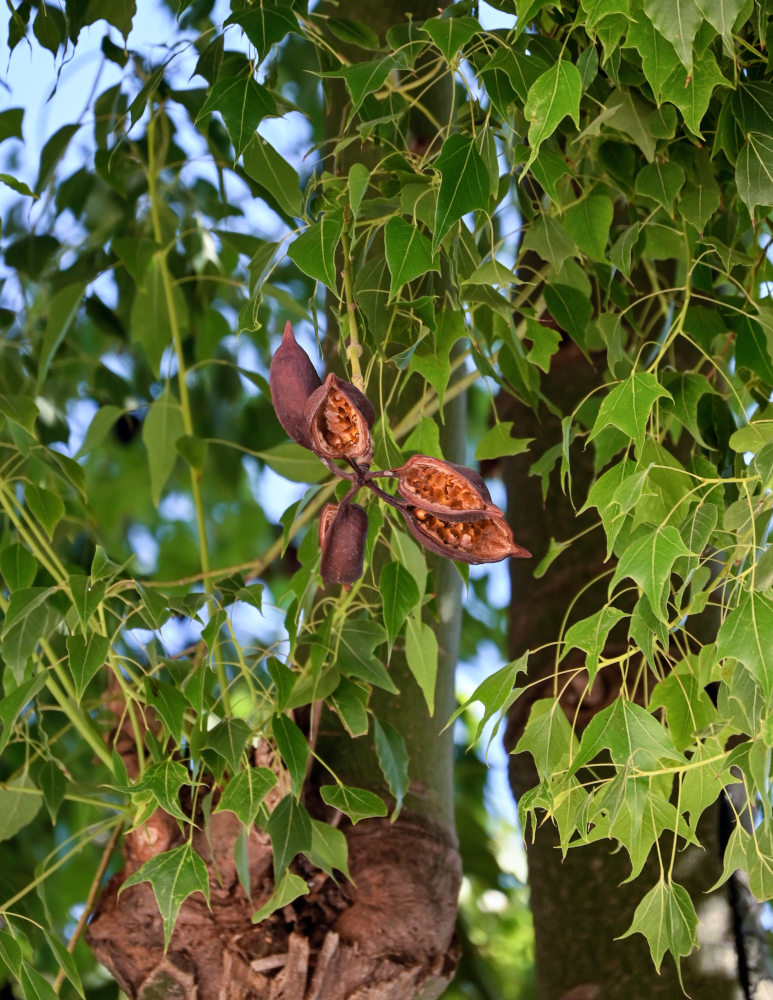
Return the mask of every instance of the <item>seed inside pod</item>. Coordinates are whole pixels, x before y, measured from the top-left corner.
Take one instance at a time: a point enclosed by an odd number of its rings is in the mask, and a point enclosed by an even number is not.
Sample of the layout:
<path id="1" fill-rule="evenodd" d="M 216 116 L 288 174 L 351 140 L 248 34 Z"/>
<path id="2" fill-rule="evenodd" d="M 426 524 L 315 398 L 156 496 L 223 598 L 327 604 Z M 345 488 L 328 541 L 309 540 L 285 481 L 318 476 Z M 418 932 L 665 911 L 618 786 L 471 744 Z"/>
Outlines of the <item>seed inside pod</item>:
<path id="1" fill-rule="evenodd" d="M 422 508 L 403 510 L 407 526 L 416 539 L 429 550 L 444 557 L 474 564 L 496 562 L 508 557 L 528 558 L 531 553 L 514 542 L 511 530 L 503 517 L 484 516 L 471 520 L 448 520 Z"/>
<path id="2" fill-rule="evenodd" d="M 373 446 L 369 430 L 375 419 L 375 412 L 369 400 L 354 386 L 330 373 L 324 383 L 308 399 L 305 409 L 305 416 L 311 437 L 313 450 L 319 455 L 328 459 L 351 459 L 361 465 L 369 465 L 373 455 Z"/>
<path id="3" fill-rule="evenodd" d="M 414 455 L 402 468 L 394 470 L 398 480 L 398 488 L 403 497 L 420 507 L 447 519 L 460 520 L 468 516 L 474 520 L 490 516 L 501 517 L 504 513 L 491 502 L 489 492 L 481 476 L 471 469 L 424 455 Z"/>

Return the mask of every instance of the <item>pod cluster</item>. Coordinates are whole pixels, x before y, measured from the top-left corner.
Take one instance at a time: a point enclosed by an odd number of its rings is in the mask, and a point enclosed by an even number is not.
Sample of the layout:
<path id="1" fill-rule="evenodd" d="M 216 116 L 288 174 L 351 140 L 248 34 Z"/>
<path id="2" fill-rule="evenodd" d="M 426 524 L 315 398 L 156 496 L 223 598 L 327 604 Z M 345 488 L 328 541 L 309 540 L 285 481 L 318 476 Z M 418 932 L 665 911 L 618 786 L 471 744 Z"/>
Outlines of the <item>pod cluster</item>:
<path id="1" fill-rule="evenodd" d="M 289 321 L 270 365 L 270 387 L 274 409 L 283 428 L 293 440 L 314 452 L 335 474 L 352 482 L 352 487 L 339 504 L 326 504 L 320 518 L 321 576 L 326 583 L 353 584 L 362 574 L 368 525 L 366 510 L 351 500 L 360 489 L 365 487 L 401 513 L 411 534 L 428 550 L 444 557 L 473 564 L 496 562 L 508 557 L 525 558 L 531 554 L 515 542 L 502 510 L 493 503 L 482 477 L 474 470 L 424 455 L 413 455 L 401 468 L 370 472 L 373 450 L 371 430 L 375 420 L 375 408 L 359 389 L 331 372 L 322 382 L 305 351 L 297 344 Z M 397 481 L 397 495 L 385 491 L 374 480 L 388 477 Z M 350 470 L 341 469 L 335 462 L 345 462 Z"/>

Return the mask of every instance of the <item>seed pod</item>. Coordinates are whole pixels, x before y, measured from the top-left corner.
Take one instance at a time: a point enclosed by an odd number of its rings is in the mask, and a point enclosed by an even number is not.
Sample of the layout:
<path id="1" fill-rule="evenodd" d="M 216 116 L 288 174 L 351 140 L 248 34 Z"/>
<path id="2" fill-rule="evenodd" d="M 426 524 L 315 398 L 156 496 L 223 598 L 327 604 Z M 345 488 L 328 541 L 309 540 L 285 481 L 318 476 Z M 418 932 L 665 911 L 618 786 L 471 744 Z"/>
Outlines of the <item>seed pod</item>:
<path id="1" fill-rule="evenodd" d="M 410 531 L 425 548 L 443 557 L 473 564 L 496 562 L 508 557 L 527 558 L 532 554 L 514 542 L 511 529 L 502 516 L 490 516 L 464 521 L 447 519 L 422 508 L 409 508 L 402 511 Z"/>
<path id="2" fill-rule="evenodd" d="M 323 384 L 307 354 L 296 342 L 291 325 L 287 321 L 282 341 L 271 361 L 269 379 L 273 406 L 280 423 L 290 438 L 307 448 L 312 448 L 311 438 L 304 414 L 307 399 Z"/>
<path id="3" fill-rule="evenodd" d="M 339 505 L 327 504 L 322 510 L 319 526 L 320 544 L 322 552 L 321 565 L 321 574 L 324 583 L 340 583 L 348 586 L 361 577 L 363 569 L 364 554 L 368 528 L 368 519 L 364 508 L 355 503 L 343 502 Z"/>
<path id="4" fill-rule="evenodd" d="M 493 517 L 504 517 L 503 511 L 491 502 L 490 494 L 481 476 L 472 469 L 423 455 L 414 455 L 400 468 L 393 471 L 398 479 L 398 489 L 403 497 L 420 508 L 448 520 L 476 520 Z"/>
<path id="5" fill-rule="evenodd" d="M 353 385 L 330 373 L 323 384 L 313 392 L 306 402 L 304 419 L 311 435 L 312 449 L 321 457 L 328 459 L 349 459 L 367 467 L 373 456 L 373 445 L 369 429 L 375 421 L 375 411 L 369 400 Z"/>

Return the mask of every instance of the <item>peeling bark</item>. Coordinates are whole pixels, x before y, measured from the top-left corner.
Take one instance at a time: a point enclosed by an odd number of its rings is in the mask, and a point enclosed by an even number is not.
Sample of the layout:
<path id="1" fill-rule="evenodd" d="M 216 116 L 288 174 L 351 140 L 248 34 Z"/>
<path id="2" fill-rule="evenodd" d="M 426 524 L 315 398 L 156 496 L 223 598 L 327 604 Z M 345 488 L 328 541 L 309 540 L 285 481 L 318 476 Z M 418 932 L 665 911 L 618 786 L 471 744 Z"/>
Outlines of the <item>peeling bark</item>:
<path id="1" fill-rule="evenodd" d="M 142 827 L 125 837 L 126 866 L 105 889 L 87 933 L 88 943 L 132 1000 L 154 1000 L 158 997 L 203 1000 L 401 1000 L 411 997 L 433 998 L 440 996 L 453 974 L 457 958 L 453 932 L 461 873 L 456 845 L 445 829 L 404 817 L 392 824 L 385 820 L 368 820 L 346 829 L 354 885 L 342 878 L 337 883 L 300 858 L 292 866 L 311 886 L 311 892 L 255 926 L 250 917 L 273 892 L 272 857 L 270 838 L 253 828 L 248 847 L 252 902 L 240 885 L 233 859 L 233 846 L 241 828 L 234 814 L 226 812 L 212 815 L 209 840 L 201 828 L 194 834 L 194 846 L 210 870 L 211 911 L 199 892 L 184 902 L 165 957 L 161 917 L 150 884 L 141 883 L 118 895 L 121 885 L 148 855 L 147 849 L 137 852 L 136 841 L 146 842 Z"/>

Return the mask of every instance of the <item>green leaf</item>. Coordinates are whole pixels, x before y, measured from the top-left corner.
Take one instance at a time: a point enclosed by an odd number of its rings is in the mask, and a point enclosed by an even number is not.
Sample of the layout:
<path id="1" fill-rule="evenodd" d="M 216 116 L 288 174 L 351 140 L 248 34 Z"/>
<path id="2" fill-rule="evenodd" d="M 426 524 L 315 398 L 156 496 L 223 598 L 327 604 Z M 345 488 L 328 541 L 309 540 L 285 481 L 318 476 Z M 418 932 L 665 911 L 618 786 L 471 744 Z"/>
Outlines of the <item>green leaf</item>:
<path id="1" fill-rule="evenodd" d="M 770 653 L 773 648 L 773 601 L 761 593 L 747 592 L 742 595 L 737 607 L 729 613 L 723 622 L 717 635 L 717 654 L 719 658 L 732 658 L 743 664 L 761 684 L 768 700 L 773 692 L 773 658 Z"/>
<path id="2" fill-rule="evenodd" d="M 341 40 L 367 49 L 376 50 L 380 48 L 380 44 L 378 36 L 370 27 L 362 23 L 346 18 L 336 18 L 327 16 L 325 20 L 326 26 L 335 36 Z"/>
<path id="3" fill-rule="evenodd" d="M 697 5 L 704 17 L 721 36 L 725 53 L 729 58 L 733 58 L 735 53 L 732 37 L 733 26 L 744 5 L 744 0 L 696 0 Z"/>
<path id="4" fill-rule="evenodd" d="M 644 166 L 636 176 L 635 186 L 637 193 L 651 199 L 663 207 L 668 214 L 673 217 L 673 209 L 674 203 L 685 182 L 685 174 L 683 169 L 676 163 L 669 161 L 662 162 L 656 161 Z"/>
<path id="5" fill-rule="evenodd" d="M 569 115 L 579 129 L 579 106 L 582 93 L 582 81 L 579 71 L 571 62 L 559 58 L 555 64 L 540 75 L 530 88 L 524 110 L 524 114 L 529 124 L 528 139 L 531 150 L 523 171 L 528 170 L 538 155 L 541 144 L 550 137 L 564 118 Z"/>
<path id="6" fill-rule="evenodd" d="M 521 251 L 522 255 L 531 249 L 556 270 L 560 270 L 565 261 L 576 254 L 577 249 L 566 228 L 556 219 L 542 213 L 527 230 L 522 243 Z"/>
<path id="7" fill-rule="evenodd" d="M 307 764 L 310 750 L 306 738 L 296 724 L 287 715 L 277 715 L 272 722 L 273 735 L 283 762 L 287 768 L 290 775 L 294 794 L 299 797 L 305 777 Z"/>
<path id="8" fill-rule="evenodd" d="M 4 841 L 13 837 L 33 820 L 39 811 L 43 803 L 42 796 L 36 793 L 38 788 L 25 770 L 21 775 L 13 778 L 3 784 L 0 788 L 0 841 Z M 30 789 L 26 793 L 21 789 Z"/>
<path id="9" fill-rule="evenodd" d="M 346 814 L 354 824 L 364 819 L 375 817 L 384 817 L 387 813 L 386 806 L 380 797 L 366 789 L 339 784 L 322 786 L 320 790 L 321 797 L 326 804 Z"/>
<path id="10" fill-rule="evenodd" d="M 11 594 L 6 612 L 2 635 L 2 655 L 18 682 L 22 679 L 27 659 L 35 650 L 41 640 L 47 637 L 58 616 L 45 604 L 55 588 L 43 587 L 31 587 L 18 590 Z"/>
<path id="11" fill-rule="evenodd" d="M 681 957 L 689 955 L 698 944 L 697 927 L 698 919 L 688 892 L 679 884 L 661 879 L 644 897 L 636 908 L 631 925 L 621 938 L 637 933 L 643 934 L 647 940 L 652 958 L 659 973 L 665 951 L 670 951 L 678 963 Z"/>
<path id="12" fill-rule="evenodd" d="M 773 205 L 773 137 L 755 132 L 750 132 L 745 138 L 745 142 L 739 154 L 736 164 L 736 183 L 739 195 L 745 204 L 753 220 L 755 208 L 760 205 L 767 207 Z"/>
<path id="13" fill-rule="evenodd" d="M 387 657 L 391 657 L 392 646 L 410 611 L 417 607 L 420 597 L 418 587 L 408 570 L 397 561 L 392 561 L 381 570 L 379 587 L 383 602 L 384 623 L 387 631 L 388 652 Z"/>
<path id="14" fill-rule="evenodd" d="M 588 440 L 592 441 L 605 426 L 615 426 L 629 436 L 635 442 L 639 452 L 643 446 L 646 428 L 650 413 L 656 400 L 662 397 L 671 399 L 670 395 L 658 382 L 654 375 L 648 372 L 633 372 L 629 378 L 614 385 L 602 402 Z"/>
<path id="15" fill-rule="evenodd" d="M 33 434 L 36 420 L 39 415 L 38 407 L 32 399 L 27 396 L 5 395 L 0 395 L 0 412 L 13 422 Z"/>
<path id="16" fill-rule="evenodd" d="M 66 793 L 68 781 L 60 765 L 53 760 L 46 760 L 42 765 L 37 775 L 37 783 L 43 793 L 43 799 L 53 824 L 55 824 L 58 811 Z"/>
<path id="17" fill-rule="evenodd" d="M 31 197 L 36 201 L 39 196 L 32 191 L 26 183 L 7 173 L 0 173 L 0 182 L 6 185 L 19 194 Z"/>
<path id="18" fill-rule="evenodd" d="M 510 662 L 483 680 L 476 688 L 470 697 L 451 715 L 448 726 L 474 702 L 480 702 L 484 708 L 484 713 L 478 725 L 474 738 L 476 742 L 489 719 L 497 713 L 504 713 L 517 696 L 515 682 L 518 674 L 525 671 L 529 655 L 528 651 L 519 658 Z"/>
<path id="19" fill-rule="evenodd" d="M 369 691 L 360 685 L 345 678 L 341 678 L 338 685 L 329 699 L 331 705 L 338 715 L 347 731 L 352 738 L 367 734 L 369 728 L 367 706 Z"/>
<path id="20" fill-rule="evenodd" d="M 39 356 L 36 383 L 36 392 L 40 392 L 53 357 L 67 333 L 78 311 L 86 288 L 85 284 L 72 284 L 60 289 L 52 298 L 48 306 L 46 324 Z"/>
<path id="21" fill-rule="evenodd" d="M 513 422 L 498 422 L 485 434 L 478 444 L 475 451 L 475 460 L 482 461 L 507 456 L 512 456 L 520 454 L 528 450 L 529 445 L 533 439 L 527 438 L 516 438 L 512 437 Z"/>
<path id="22" fill-rule="evenodd" d="M 154 374 L 158 376 L 163 353 L 172 342 L 172 326 L 165 292 L 163 264 L 160 256 L 156 255 L 153 259 L 151 269 L 146 273 L 144 286 L 138 286 L 131 309 L 130 325 L 132 339 L 141 345 Z M 187 307 L 181 290 L 177 284 L 172 285 L 172 304 L 178 324 L 187 325 Z"/>
<path id="23" fill-rule="evenodd" d="M 663 85 L 662 98 L 672 103 L 681 111 L 688 129 L 699 138 L 703 138 L 700 128 L 701 122 L 706 112 L 715 87 L 720 86 L 729 87 L 730 83 L 722 74 L 712 51 L 708 49 L 694 60 L 691 76 L 686 76 L 683 68 L 679 65 L 672 71 Z"/>
<path id="24" fill-rule="evenodd" d="M 147 236 L 138 235 L 130 237 L 116 237 L 111 242 L 111 249 L 119 258 L 124 267 L 134 280 L 139 289 L 146 289 L 146 279 L 150 271 L 150 264 L 154 263 L 154 271 L 159 261 L 157 254 L 162 248 L 161 244 Z M 165 308 L 165 304 L 159 299 L 159 306 Z M 144 336 L 140 330 L 139 337 Z"/>
<path id="25" fill-rule="evenodd" d="M 757 420 L 734 432 L 729 439 L 729 446 L 738 453 L 752 452 L 756 454 L 773 441 L 773 420 Z"/>
<path id="26" fill-rule="evenodd" d="M 434 716 L 436 680 L 438 665 L 438 643 L 436 634 L 430 626 L 421 620 L 421 613 L 418 609 L 407 618 L 406 633 L 406 658 L 409 669 L 424 695 L 430 716 Z"/>
<path id="27" fill-rule="evenodd" d="M 228 718 L 223 720 L 205 734 L 205 739 L 202 746 L 211 749 L 227 762 L 232 775 L 236 774 L 240 769 L 245 748 L 253 733 L 253 727 L 243 718 Z"/>
<path id="28" fill-rule="evenodd" d="M 24 960 L 22 966 L 20 979 L 25 1000 L 57 1000 L 58 995 L 54 990 L 47 978 L 39 971 Z"/>
<path id="29" fill-rule="evenodd" d="M 15 938 L 9 933 L 5 931 L 0 931 L 0 962 L 4 965 L 6 970 L 19 977 L 21 973 L 22 961 L 23 952 L 21 946 Z"/>
<path id="30" fill-rule="evenodd" d="M 26 547 L 19 543 L 15 543 L 8 546 L 0 552 L 0 571 L 9 591 L 28 588 L 32 586 L 38 571 L 38 562 Z"/>
<path id="31" fill-rule="evenodd" d="M 9 138 L 14 138 L 23 139 L 22 127 L 24 112 L 24 108 L 11 108 L 0 111 L 0 143 Z"/>
<path id="32" fill-rule="evenodd" d="M 239 818 L 244 827 L 249 828 L 253 825 L 265 797 L 277 784 L 277 775 L 267 767 L 245 767 L 230 778 L 213 812 L 229 810 Z"/>
<path id="33" fill-rule="evenodd" d="M 580 747 L 572 761 L 571 772 L 575 773 L 581 767 L 591 762 L 604 750 L 608 750 L 613 763 L 621 767 L 634 767 L 639 770 L 655 770 L 662 766 L 686 764 L 685 758 L 675 747 L 664 727 L 648 712 L 640 706 L 622 698 L 616 698 L 614 702 L 594 715 L 582 736 Z"/>
<path id="34" fill-rule="evenodd" d="M 303 210 L 299 176 L 293 167 L 266 141 L 257 133 L 249 142 L 243 153 L 244 168 L 248 175 L 271 194 L 283 210 L 289 215 L 296 218 L 301 216 Z"/>
<path id="35" fill-rule="evenodd" d="M 190 895 L 198 891 L 202 892 L 209 906 L 209 880 L 206 866 L 189 842 L 149 859 L 122 884 L 119 895 L 131 886 L 147 881 L 151 883 L 163 923 L 164 936 L 165 953 L 181 906 Z"/>
<path id="36" fill-rule="evenodd" d="M 616 607 L 605 606 L 589 616 L 573 624 L 567 631 L 564 637 L 564 647 L 567 652 L 574 647 L 586 652 L 585 666 L 588 673 L 590 690 L 598 669 L 598 660 L 606 644 L 610 632 L 620 619 L 625 617 L 624 613 Z"/>
<path id="37" fill-rule="evenodd" d="M 264 118 L 276 113 L 276 104 L 271 92 L 258 83 L 250 70 L 249 74 L 231 75 L 217 80 L 211 89 L 208 98 L 196 117 L 197 125 L 203 117 L 216 110 L 221 114 L 237 157 L 241 155 L 256 133 L 259 124 Z"/>
<path id="38" fill-rule="evenodd" d="M 275 472 L 279 475 L 294 482 L 318 482 L 328 475 L 327 471 L 320 461 L 311 453 L 300 445 L 293 442 L 287 442 L 257 453 L 256 456 Z"/>
<path id="39" fill-rule="evenodd" d="M 414 452 L 443 460 L 443 455 L 439 435 L 439 427 L 436 421 L 428 417 L 422 417 L 417 425 L 402 445 L 404 452 Z"/>
<path id="40" fill-rule="evenodd" d="M 89 426 L 80 449 L 75 458 L 79 458 L 87 454 L 101 443 L 109 433 L 117 421 L 126 413 L 122 408 L 110 404 L 106 404 L 97 410 Z"/>
<path id="41" fill-rule="evenodd" d="M 435 45 L 443 54 L 447 62 L 452 63 L 456 55 L 481 29 L 479 22 L 475 18 L 467 17 L 437 17 L 426 20 L 420 29 L 432 39 Z"/>
<path id="42" fill-rule="evenodd" d="M 252 923 L 259 923 L 275 911 L 282 908 L 301 896 L 309 894 L 310 889 L 305 879 L 298 875 L 285 871 L 268 900 L 252 915 Z"/>
<path id="43" fill-rule="evenodd" d="M 393 822 L 399 814 L 403 800 L 409 786 L 408 767 L 408 754 L 403 737 L 399 731 L 387 721 L 381 722 L 374 715 L 374 733 L 376 750 L 380 768 L 387 782 L 389 789 L 395 800 L 395 808 L 391 816 Z"/>
<path id="44" fill-rule="evenodd" d="M 441 176 L 436 209 L 432 248 L 433 255 L 442 240 L 454 224 L 466 214 L 476 210 L 488 210 L 491 181 L 488 169 L 476 147 L 474 137 L 454 133 L 445 140 L 435 164 Z"/>
<path id="45" fill-rule="evenodd" d="M 556 699 L 546 698 L 535 701 L 532 705 L 527 724 L 513 753 L 529 752 L 533 757 L 540 779 L 544 780 L 556 772 L 566 770 L 577 747 L 577 739 L 563 710 Z"/>
<path id="46" fill-rule="evenodd" d="M 387 222 L 384 230 L 385 252 L 391 276 L 390 299 L 394 298 L 404 284 L 431 271 L 439 272 L 439 263 L 437 257 L 433 256 L 432 246 L 428 238 L 423 234 L 415 223 L 410 223 L 398 216 L 393 216 Z"/>
<path id="47" fill-rule="evenodd" d="M 84 574 L 73 574 L 68 578 L 68 583 L 72 600 L 80 622 L 84 630 L 88 628 L 90 619 L 104 599 L 106 586 L 104 581 L 93 581 Z"/>
<path id="48" fill-rule="evenodd" d="M 343 229 L 343 212 L 339 209 L 323 214 L 319 222 L 313 223 L 304 230 L 288 248 L 288 255 L 302 271 L 335 292 L 338 286 L 338 280 L 335 255 Z"/>
<path id="49" fill-rule="evenodd" d="M 53 538 L 54 529 L 63 517 L 65 512 L 65 505 L 59 494 L 45 488 L 27 484 L 25 491 L 25 498 L 30 511 L 45 529 L 49 538 Z"/>
<path id="50" fill-rule="evenodd" d="M 158 507 L 164 488 L 172 472 L 178 457 L 176 441 L 185 434 L 185 426 L 181 407 L 167 384 L 161 395 L 150 404 L 142 429 L 142 439 L 148 453 L 151 497 L 155 506 Z"/>
<path id="51" fill-rule="evenodd" d="M 179 761 L 167 759 L 146 768 L 140 780 L 127 788 L 135 803 L 144 803 L 149 801 L 149 807 L 152 811 L 158 805 L 167 813 L 175 818 L 183 824 L 187 823 L 187 818 L 181 807 L 179 797 L 181 789 L 190 785 L 191 781 L 189 773 L 185 766 Z"/>
<path id="52" fill-rule="evenodd" d="M 610 584 L 610 592 L 618 582 L 628 577 L 634 579 L 647 597 L 655 613 L 661 621 L 668 623 L 667 598 L 670 587 L 669 576 L 677 559 L 691 554 L 675 526 L 667 525 L 640 534 L 628 545 L 621 555 Z"/>
<path id="53" fill-rule="evenodd" d="M 361 106 L 365 98 L 381 89 L 389 76 L 399 63 L 400 57 L 393 52 L 384 57 L 364 63 L 356 63 L 338 71 L 332 71 L 326 75 L 343 77 L 352 99 L 352 104 L 347 122 L 347 127 Z"/>
<path id="54" fill-rule="evenodd" d="M 657 29 L 673 46 L 676 53 L 689 75 L 693 71 L 693 41 L 702 21 L 702 17 L 695 0 L 644 0 L 644 9 L 647 16 Z"/>
<path id="55" fill-rule="evenodd" d="M 40 194 L 52 176 L 57 165 L 64 155 L 71 140 L 82 126 L 78 123 L 61 126 L 45 143 L 41 152 L 38 178 L 35 187 L 35 193 Z"/>
<path id="56" fill-rule="evenodd" d="M 359 678 L 394 694 L 399 693 L 381 661 L 374 655 L 373 650 L 384 642 L 387 637 L 384 628 L 376 622 L 363 619 L 347 619 L 340 633 L 340 641 L 336 666 L 345 676 Z"/>
<path id="57" fill-rule="evenodd" d="M 652 712 L 661 707 L 665 709 L 669 732 L 676 748 L 683 752 L 693 744 L 695 734 L 706 729 L 718 719 L 718 713 L 700 680 L 691 670 L 689 660 L 684 662 L 655 687 L 648 707 Z"/>
<path id="58" fill-rule="evenodd" d="M 91 632 L 88 636 L 78 635 L 68 635 L 66 641 L 69 658 L 70 670 L 75 682 L 76 695 L 79 702 L 90 682 L 106 664 L 110 644 L 106 637 Z"/>
<path id="59" fill-rule="evenodd" d="M 0 701 L 0 754 L 4 750 L 12 734 L 13 727 L 17 719 L 26 706 L 30 704 L 45 684 L 47 677 L 46 673 L 39 673 L 31 679 L 27 680 L 13 690 L 8 690 L 8 677 L 4 682 L 4 693 Z"/>
<path id="60" fill-rule="evenodd" d="M 264 0 L 259 5 L 232 13 L 225 21 L 223 25 L 238 24 L 257 50 L 260 62 L 267 56 L 273 45 L 282 40 L 288 32 L 298 31 L 298 23 L 291 7 L 282 0 Z"/>
<path id="61" fill-rule="evenodd" d="M 312 842 L 311 818 L 305 808 L 289 794 L 283 798 L 273 810 L 265 826 L 265 830 L 269 835 L 272 843 L 275 880 L 278 883 L 288 865 L 298 853 L 304 853 L 310 850 Z"/>
<path id="62" fill-rule="evenodd" d="M 345 836 L 341 830 L 321 821 L 312 819 L 312 846 L 307 855 L 312 863 L 332 876 L 335 869 L 342 872 L 348 880 L 352 880 L 348 867 L 348 844 Z"/>
<path id="63" fill-rule="evenodd" d="M 370 184 L 371 177 L 370 173 L 365 165 L 359 162 L 354 162 L 349 170 L 348 181 L 349 201 L 353 218 L 357 219 L 362 201 Z"/>
<path id="64" fill-rule="evenodd" d="M 572 205 L 566 211 L 563 220 L 566 229 L 579 249 L 589 256 L 592 260 L 603 261 L 613 216 L 613 205 L 609 198 L 601 196 L 589 196 Z"/>

